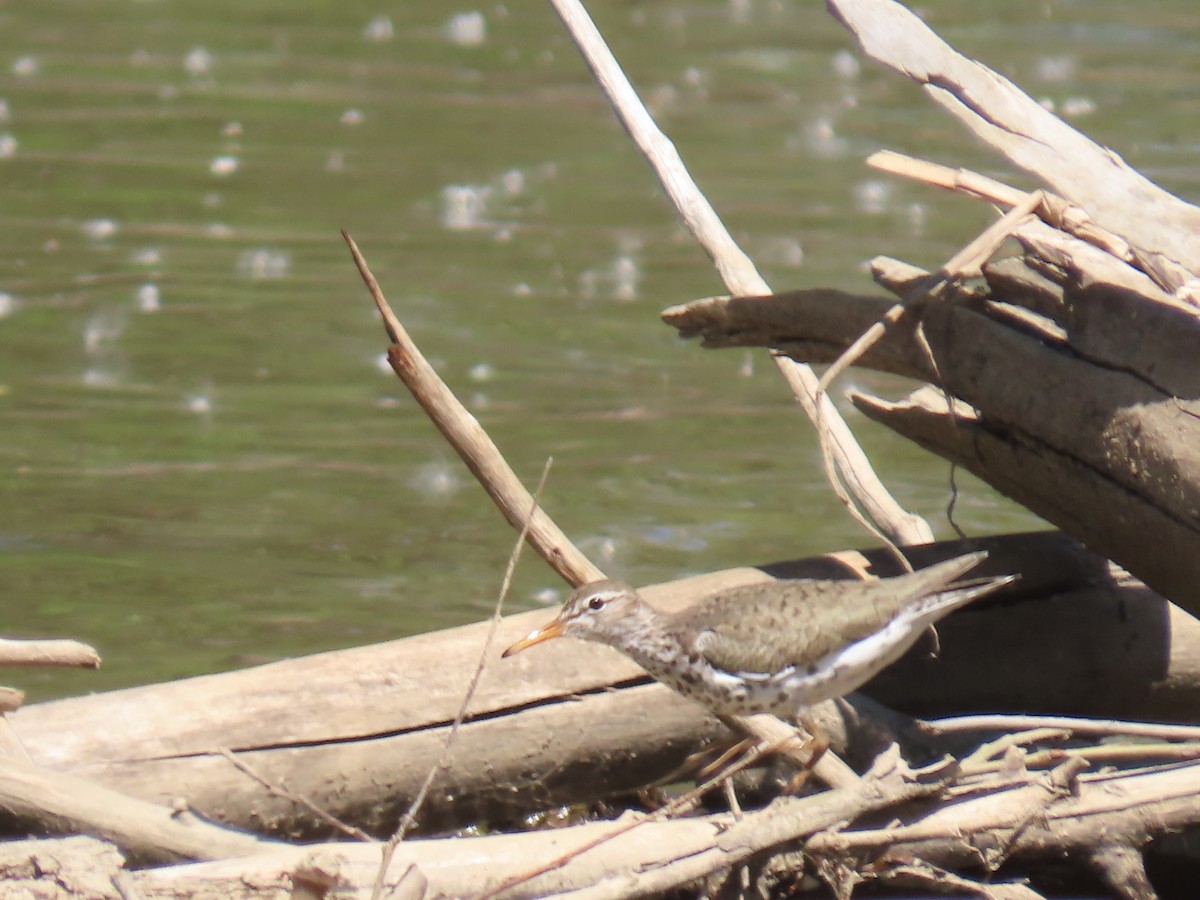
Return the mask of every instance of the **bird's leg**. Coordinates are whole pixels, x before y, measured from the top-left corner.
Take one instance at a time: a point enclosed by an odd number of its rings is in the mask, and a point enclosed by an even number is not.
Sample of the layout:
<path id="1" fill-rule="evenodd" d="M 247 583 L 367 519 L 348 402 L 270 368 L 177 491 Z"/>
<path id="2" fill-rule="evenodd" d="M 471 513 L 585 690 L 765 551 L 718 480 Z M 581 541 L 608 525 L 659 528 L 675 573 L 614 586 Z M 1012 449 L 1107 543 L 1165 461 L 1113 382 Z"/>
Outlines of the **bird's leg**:
<path id="1" fill-rule="evenodd" d="M 729 744 L 713 759 L 702 762 L 702 758 L 710 752 L 711 747 L 707 747 L 691 755 L 685 760 L 684 769 L 696 766 L 696 780 L 700 781 L 707 780 L 726 767 L 732 765 L 734 760 L 744 757 L 755 750 L 757 743 L 753 738 L 742 738 Z"/>
<path id="2" fill-rule="evenodd" d="M 743 812 L 737 796 L 735 787 L 731 778 L 725 778 L 723 782 L 727 802 L 730 810 L 734 817 L 735 821 L 740 821 L 743 816 Z"/>
<path id="3" fill-rule="evenodd" d="M 830 740 L 827 734 L 809 714 L 807 712 L 798 714 L 797 719 L 809 736 L 803 747 L 810 754 L 807 762 L 790 780 L 784 790 L 785 795 L 796 795 L 806 783 L 814 767 L 830 746 Z"/>
<path id="4" fill-rule="evenodd" d="M 807 767 L 811 770 L 829 748 L 830 740 L 824 729 L 807 713 L 803 713 L 798 718 L 799 722 L 810 736 L 806 746 L 810 754 Z"/>

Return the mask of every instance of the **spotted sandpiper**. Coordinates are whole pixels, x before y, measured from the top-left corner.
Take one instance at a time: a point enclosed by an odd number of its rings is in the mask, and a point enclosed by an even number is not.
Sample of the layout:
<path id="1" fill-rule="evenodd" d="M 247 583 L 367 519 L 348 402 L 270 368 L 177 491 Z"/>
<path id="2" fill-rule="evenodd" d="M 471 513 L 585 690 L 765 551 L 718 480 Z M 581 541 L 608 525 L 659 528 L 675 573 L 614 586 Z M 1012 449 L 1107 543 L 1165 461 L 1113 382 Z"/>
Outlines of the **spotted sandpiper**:
<path id="1" fill-rule="evenodd" d="M 867 581 L 783 580 L 738 587 L 719 592 L 673 614 L 661 613 L 646 603 L 632 587 L 614 580 L 594 581 L 575 590 L 556 617 L 504 651 L 504 658 L 552 638 L 567 636 L 605 644 L 623 652 L 668 686 L 724 716 L 770 712 L 785 718 L 797 718 L 806 708 L 857 689 L 910 648 L 924 630 L 954 610 L 1015 580 L 1015 576 L 990 577 L 959 584 L 952 583 L 987 557 L 976 551 L 903 576 Z"/>

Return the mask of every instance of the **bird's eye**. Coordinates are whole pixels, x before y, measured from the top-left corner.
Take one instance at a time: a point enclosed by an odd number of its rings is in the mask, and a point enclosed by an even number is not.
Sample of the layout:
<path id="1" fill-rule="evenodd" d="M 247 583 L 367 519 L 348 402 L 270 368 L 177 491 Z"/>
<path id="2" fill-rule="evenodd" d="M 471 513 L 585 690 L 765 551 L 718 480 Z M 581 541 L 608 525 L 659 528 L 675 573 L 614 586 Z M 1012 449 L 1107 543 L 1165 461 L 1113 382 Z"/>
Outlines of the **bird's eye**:
<path id="1" fill-rule="evenodd" d="M 593 611 L 600 611 L 605 605 L 606 601 L 601 597 L 592 597 L 588 603 L 588 607 Z"/>

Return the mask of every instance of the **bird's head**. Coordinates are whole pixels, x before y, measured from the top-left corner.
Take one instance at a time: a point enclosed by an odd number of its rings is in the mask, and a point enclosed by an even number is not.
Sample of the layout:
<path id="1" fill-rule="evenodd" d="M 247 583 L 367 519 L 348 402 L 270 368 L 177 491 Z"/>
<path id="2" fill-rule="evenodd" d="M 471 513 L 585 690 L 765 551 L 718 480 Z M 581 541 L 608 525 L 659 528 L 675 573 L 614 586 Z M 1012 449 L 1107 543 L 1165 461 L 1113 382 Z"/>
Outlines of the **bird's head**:
<path id="1" fill-rule="evenodd" d="M 632 587 L 621 582 L 607 579 L 586 584 L 575 590 L 552 621 L 536 629 L 503 652 L 502 657 L 508 657 L 533 645 L 555 638 L 565 636 L 607 644 L 622 649 L 630 632 L 654 615 Z"/>

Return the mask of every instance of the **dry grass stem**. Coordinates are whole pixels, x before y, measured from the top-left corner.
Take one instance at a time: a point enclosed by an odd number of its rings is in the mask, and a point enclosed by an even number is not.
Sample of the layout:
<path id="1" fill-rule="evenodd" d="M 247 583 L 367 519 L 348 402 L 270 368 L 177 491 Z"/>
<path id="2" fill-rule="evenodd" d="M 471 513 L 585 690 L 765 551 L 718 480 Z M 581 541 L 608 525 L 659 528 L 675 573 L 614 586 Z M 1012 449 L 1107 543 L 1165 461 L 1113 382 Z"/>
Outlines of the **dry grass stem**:
<path id="1" fill-rule="evenodd" d="M 339 831 L 357 840 L 370 842 L 375 839 L 358 828 L 340 820 L 302 794 L 291 791 L 284 785 L 275 783 L 265 777 L 248 763 L 241 759 L 228 747 L 221 747 L 216 751 L 240 771 L 260 784 L 271 793 L 307 809 L 324 822 Z"/>
<path id="2" fill-rule="evenodd" d="M 461 726 L 467 715 L 467 711 L 486 666 L 496 631 L 502 617 L 503 604 L 510 588 L 513 575 L 551 469 L 554 458 L 548 457 L 534 494 L 531 499 L 531 507 L 508 559 L 488 630 L 481 648 L 477 666 L 465 691 L 461 704 L 449 729 L 438 762 L 432 766 L 395 832 L 383 848 L 380 865 L 372 893 L 372 900 L 378 900 L 382 895 L 386 874 L 396 847 L 415 823 L 417 815 L 437 775 L 448 766 L 454 741 Z"/>

